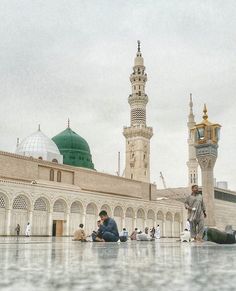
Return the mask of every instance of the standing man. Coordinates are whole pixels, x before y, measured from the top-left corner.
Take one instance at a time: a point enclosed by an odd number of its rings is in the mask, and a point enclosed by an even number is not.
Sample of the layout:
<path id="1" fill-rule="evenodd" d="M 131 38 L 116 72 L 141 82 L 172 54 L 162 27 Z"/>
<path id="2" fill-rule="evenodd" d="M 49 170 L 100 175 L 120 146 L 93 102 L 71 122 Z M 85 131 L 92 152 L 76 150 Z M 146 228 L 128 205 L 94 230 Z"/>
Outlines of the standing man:
<path id="1" fill-rule="evenodd" d="M 31 231 L 31 226 L 29 222 L 27 224 L 25 233 L 26 237 L 30 237 Z"/>
<path id="2" fill-rule="evenodd" d="M 105 210 L 102 210 L 99 214 L 99 215 L 101 219 L 102 223 L 99 228 L 98 233 L 98 234 L 95 240 L 97 241 L 108 242 L 117 242 L 119 239 L 119 234 L 118 230 L 117 225 L 114 219 L 110 218 Z"/>
<path id="3" fill-rule="evenodd" d="M 185 202 L 185 207 L 188 211 L 188 218 L 190 223 L 190 227 L 191 237 L 196 241 L 202 241 L 202 239 L 204 231 L 204 218 L 206 218 L 206 209 L 204 204 L 202 195 L 198 192 L 198 185 L 193 185 L 192 188 L 192 195 L 188 196 Z"/>

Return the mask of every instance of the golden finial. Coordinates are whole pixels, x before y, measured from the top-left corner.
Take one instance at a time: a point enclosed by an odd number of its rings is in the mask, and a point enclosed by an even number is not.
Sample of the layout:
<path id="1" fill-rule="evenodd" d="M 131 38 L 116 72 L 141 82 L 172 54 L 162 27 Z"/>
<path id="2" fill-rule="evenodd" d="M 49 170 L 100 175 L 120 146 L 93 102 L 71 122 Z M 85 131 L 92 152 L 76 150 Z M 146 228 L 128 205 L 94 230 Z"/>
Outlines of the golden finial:
<path id="1" fill-rule="evenodd" d="M 67 127 L 70 128 L 70 119 L 68 117 L 68 123 Z"/>
<path id="2" fill-rule="evenodd" d="M 208 119 L 207 110 L 206 104 L 204 104 L 204 109 L 203 110 L 204 116 L 203 114 L 203 119 L 206 120 Z"/>
<path id="3" fill-rule="evenodd" d="M 18 147 L 20 142 L 19 138 L 17 138 L 17 145 L 16 146 Z"/>

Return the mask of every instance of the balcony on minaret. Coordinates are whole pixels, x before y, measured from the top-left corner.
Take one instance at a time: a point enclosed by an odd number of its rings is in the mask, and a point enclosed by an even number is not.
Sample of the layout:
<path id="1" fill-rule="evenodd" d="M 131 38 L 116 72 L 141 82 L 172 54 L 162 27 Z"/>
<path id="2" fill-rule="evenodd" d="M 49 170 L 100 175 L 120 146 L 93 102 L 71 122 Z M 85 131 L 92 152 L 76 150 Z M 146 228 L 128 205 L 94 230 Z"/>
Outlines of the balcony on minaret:
<path id="1" fill-rule="evenodd" d="M 204 105 L 204 109 L 203 111 L 204 113 L 202 122 L 200 124 L 196 124 L 196 125 L 193 130 L 194 130 L 195 134 L 195 143 L 198 144 L 217 144 L 220 138 L 220 131 L 221 125 L 212 123 L 208 120 L 207 110 L 206 105 Z"/>

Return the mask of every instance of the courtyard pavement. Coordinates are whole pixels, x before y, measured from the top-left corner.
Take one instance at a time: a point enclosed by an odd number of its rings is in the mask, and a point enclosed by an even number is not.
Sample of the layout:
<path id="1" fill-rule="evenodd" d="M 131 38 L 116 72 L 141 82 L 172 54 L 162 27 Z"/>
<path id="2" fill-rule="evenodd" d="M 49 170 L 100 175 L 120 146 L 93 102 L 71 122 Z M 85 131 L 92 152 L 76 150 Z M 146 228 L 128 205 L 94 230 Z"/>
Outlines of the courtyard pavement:
<path id="1" fill-rule="evenodd" d="M 236 290 L 236 245 L 219 245 L 208 242 L 200 244 L 194 243 L 181 243 L 173 239 L 163 239 L 153 242 L 102 243 L 89 243 L 74 242 L 69 238 L 19 238 L 11 237 L 7 238 L 1 237 L 0 242 L 0 290 L 24 290 L 28 291 L 49 290 L 118 290 L 126 291 L 133 290 L 186 290 L 190 291 L 203 290 Z"/>

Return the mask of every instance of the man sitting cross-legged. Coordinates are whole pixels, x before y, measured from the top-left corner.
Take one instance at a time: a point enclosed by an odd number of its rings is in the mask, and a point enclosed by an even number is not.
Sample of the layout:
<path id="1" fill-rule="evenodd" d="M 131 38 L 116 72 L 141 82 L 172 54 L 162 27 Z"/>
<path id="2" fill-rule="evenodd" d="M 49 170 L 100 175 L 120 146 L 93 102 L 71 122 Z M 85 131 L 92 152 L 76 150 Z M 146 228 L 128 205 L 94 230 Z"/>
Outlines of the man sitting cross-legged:
<path id="1" fill-rule="evenodd" d="M 119 235 L 117 227 L 117 225 L 114 219 L 110 218 L 105 210 L 102 210 L 99 214 L 99 215 L 101 219 L 102 223 L 99 228 L 97 236 L 95 240 L 95 241 L 106 242 L 117 242 L 119 239 Z"/>

